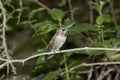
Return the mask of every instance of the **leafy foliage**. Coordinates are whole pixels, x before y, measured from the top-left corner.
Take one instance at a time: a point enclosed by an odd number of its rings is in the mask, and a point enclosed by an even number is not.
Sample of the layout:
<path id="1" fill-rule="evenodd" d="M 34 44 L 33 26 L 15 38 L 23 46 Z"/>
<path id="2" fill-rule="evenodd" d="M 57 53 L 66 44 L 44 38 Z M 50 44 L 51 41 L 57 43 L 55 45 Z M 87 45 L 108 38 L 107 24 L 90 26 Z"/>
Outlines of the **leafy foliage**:
<path id="1" fill-rule="evenodd" d="M 61 22 L 65 14 L 61 9 L 56 9 L 56 8 L 52 10 L 51 16 L 53 20 L 59 20 L 57 21 Z"/>
<path id="2" fill-rule="evenodd" d="M 110 15 L 112 14 L 110 10 L 109 9 L 108 2 L 112 2 L 108 0 L 101 0 L 97 2 L 89 2 L 93 6 L 88 6 L 97 11 L 95 12 L 92 24 L 87 21 L 89 21 L 88 10 L 85 6 L 89 5 L 85 2 L 81 0 L 76 0 L 76 3 L 71 0 L 72 1 L 73 9 L 69 11 L 67 0 L 53 1 L 52 2 L 52 6 L 50 0 L 46 0 L 46 4 L 44 8 L 38 6 L 39 0 L 37 3 L 33 0 L 33 4 L 32 1 L 31 2 L 27 1 L 17 0 L 14 1 L 10 0 L 2 0 L 3 4 L 6 9 L 7 17 L 7 32 L 6 30 L 7 36 L 8 46 L 10 49 L 9 53 L 10 52 L 14 53 L 11 55 L 15 56 L 15 59 L 19 58 L 24 58 L 31 55 L 41 54 L 42 52 L 46 52 L 46 48 L 53 35 L 55 34 L 56 30 L 60 27 L 68 27 L 67 37 L 68 37 L 66 42 L 61 49 L 65 49 L 72 48 L 88 46 L 91 47 L 95 47 L 110 48 L 108 47 L 118 48 L 120 44 L 119 38 L 118 36 L 120 35 L 120 31 L 118 26 L 116 26 L 117 20 L 115 23 L 115 19 L 120 20 L 119 13 L 119 6 L 117 9 L 116 5 L 120 2 L 119 0 L 115 5 L 115 7 L 118 12 L 114 12 L 115 14 L 117 13 L 117 15 Z M 83 63 L 88 63 L 90 64 L 95 62 L 116 61 L 120 61 L 119 52 L 111 51 L 87 50 L 83 50 L 79 51 L 72 51 L 68 53 L 58 54 L 54 55 L 51 59 L 45 60 L 44 56 L 41 56 L 28 62 L 29 65 L 25 64 L 25 66 L 23 66 L 29 69 L 27 73 L 26 68 L 21 70 L 21 66 L 17 66 L 18 71 L 18 75 L 19 73 L 31 75 L 31 79 L 32 78 L 36 80 L 64 80 L 68 77 L 72 80 L 87 80 L 90 73 L 90 72 L 86 71 L 91 71 L 91 76 L 91 80 L 98 80 L 95 77 L 97 72 L 97 74 L 101 75 L 102 71 L 102 70 L 106 69 L 105 71 L 109 70 L 114 68 L 114 66 L 107 66 L 109 65 L 101 66 L 83 66 L 77 67 Z M 51 13 L 47 12 L 46 6 L 51 6 Z M 114 70 L 110 75 L 114 78 L 115 74 L 118 72 Z M 0 80 L 5 80 L 3 79 L 7 76 L 2 75 L 4 76 L 0 76 Z M 23 1 L 23 5 L 19 4 L 20 2 L 18 1 Z M 74 18 L 72 21 L 71 18 L 72 14 Z M 1 21 L 2 24 L 2 17 L 0 17 Z M 63 54 L 65 54 L 65 58 L 64 59 Z M 35 51 L 35 54 L 31 54 L 29 53 L 34 53 Z M 26 73 L 22 72 L 26 70 Z M 86 73 L 83 74 L 84 70 Z M 79 9 L 78 10 L 75 11 L 75 9 Z M 69 76 L 65 75 L 69 74 Z M 105 80 L 107 79 L 105 76 Z M 82 4 L 85 3 L 87 4 Z M 76 6 L 79 5 L 81 6 Z"/>
<path id="3" fill-rule="evenodd" d="M 44 21 L 40 23 L 36 23 L 34 26 L 36 27 L 35 34 L 33 35 L 43 35 L 48 33 L 52 30 L 56 29 L 57 27 L 55 26 L 58 26 L 50 21 Z"/>
<path id="4" fill-rule="evenodd" d="M 73 35 L 77 34 L 81 32 L 88 31 L 96 31 L 97 29 L 95 26 L 87 23 L 82 23 L 84 24 L 80 24 L 73 27 L 69 29 L 68 34 Z"/>

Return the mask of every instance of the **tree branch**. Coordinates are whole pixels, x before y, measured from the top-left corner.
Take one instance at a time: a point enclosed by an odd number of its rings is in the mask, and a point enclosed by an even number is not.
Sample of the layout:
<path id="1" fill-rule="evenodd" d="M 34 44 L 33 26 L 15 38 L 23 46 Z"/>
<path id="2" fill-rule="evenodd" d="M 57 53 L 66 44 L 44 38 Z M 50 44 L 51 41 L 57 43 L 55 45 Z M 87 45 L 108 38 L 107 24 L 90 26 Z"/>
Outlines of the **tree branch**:
<path id="1" fill-rule="evenodd" d="M 2 18 L 2 27 L 1 25 L 2 29 L 1 27 L 1 32 L 2 34 L 1 35 L 2 39 L 1 37 L 2 41 L 2 45 L 1 46 L 3 47 L 3 51 L 0 53 L 4 53 L 2 54 L 6 56 L 5 57 L 9 60 L 11 59 L 10 55 L 9 55 L 6 41 L 6 32 L 5 34 L 7 26 L 6 24 L 7 22 L 6 15 L 7 17 L 6 12 L 6 10 L 3 5 L 1 1 L 1 0 L 0 1 L 0 6 Z M 16 74 L 16 72 L 15 68 L 11 62 L 8 64 L 7 65 L 11 64 L 10 65 L 14 74 Z M 7 68 L 7 75 L 9 72 L 9 65 Z"/>
<path id="2" fill-rule="evenodd" d="M 50 14 L 52 10 L 47 6 L 41 2 L 37 0 L 27 0 L 33 2 L 46 9 L 48 12 Z"/>
<path id="3" fill-rule="evenodd" d="M 57 54 L 60 53 L 72 52 L 84 50 L 102 50 L 115 51 L 120 51 L 120 48 L 95 48 L 85 47 L 83 48 L 78 48 L 70 49 L 58 51 L 57 50 L 56 54 Z M 45 53 L 40 53 L 26 58 L 24 59 L 12 60 L 4 59 L 0 58 L 0 60 L 4 61 L 8 63 L 13 63 L 17 62 L 21 63 L 25 64 L 23 63 L 29 60 L 33 59 L 37 57 L 42 56 L 49 54 L 50 55 L 51 54 L 55 54 L 55 53 L 53 52 L 43 52 Z M 102 62 L 98 63 L 92 63 L 88 64 L 84 63 L 75 67 L 74 67 L 71 69 L 69 70 L 73 70 L 81 66 L 86 66 L 99 65 L 105 65 L 116 64 L 120 64 L 120 62 Z M 1 69 L 1 66 L 3 67 L 6 65 L 3 66 L 3 65 L 0 65 L 0 67 Z"/>

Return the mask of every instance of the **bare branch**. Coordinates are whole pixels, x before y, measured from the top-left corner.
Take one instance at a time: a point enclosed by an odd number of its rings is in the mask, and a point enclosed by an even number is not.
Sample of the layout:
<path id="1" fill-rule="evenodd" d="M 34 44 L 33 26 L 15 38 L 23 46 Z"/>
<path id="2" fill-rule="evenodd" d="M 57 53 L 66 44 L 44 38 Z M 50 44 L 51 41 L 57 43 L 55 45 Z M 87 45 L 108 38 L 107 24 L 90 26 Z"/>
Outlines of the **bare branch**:
<path id="1" fill-rule="evenodd" d="M 48 11 L 49 15 L 51 12 L 51 10 L 48 6 L 37 0 L 27 0 L 33 2 L 44 8 Z"/>
<path id="2" fill-rule="evenodd" d="M 7 27 L 6 22 L 7 24 L 6 14 L 6 10 L 3 5 L 1 1 L 1 0 L 0 1 L 0 8 L 2 13 L 1 13 L 3 18 L 2 21 L 2 45 L 4 50 L 3 51 L 6 56 L 6 57 L 9 61 L 11 58 L 9 55 L 6 41 L 6 33 L 5 32 Z M 15 75 L 16 73 L 16 72 L 15 68 L 12 63 L 8 63 L 10 64 L 12 69 L 14 73 Z M 7 68 L 7 73 L 9 73 L 9 65 L 7 64 L 8 65 Z"/>
<path id="3" fill-rule="evenodd" d="M 74 52 L 82 50 L 105 50 L 116 51 L 120 51 L 120 49 L 118 48 L 92 48 L 87 47 L 83 48 L 77 48 L 73 49 L 63 50 L 56 52 L 57 54 L 60 53 L 73 52 Z M 28 57 L 24 59 L 12 60 L 4 59 L 0 58 L 2 61 L 5 61 L 9 63 L 13 63 L 18 62 L 23 63 L 29 60 L 36 58 L 40 56 L 43 56 L 49 54 L 56 54 L 53 52 L 44 52 L 46 53 L 41 53 Z M 120 62 L 100 62 L 96 63 L 88 63 L 90 64 L 84 63 L 79 65 L 71 68 L 69 71 L 71 71 L 78 68 L 82 66 L 89 66 L 102 65 L 107 65 L 116 64 L 120 64 Z M 4 67 L 4 66 L 3 65 L 3 67 Z"/>

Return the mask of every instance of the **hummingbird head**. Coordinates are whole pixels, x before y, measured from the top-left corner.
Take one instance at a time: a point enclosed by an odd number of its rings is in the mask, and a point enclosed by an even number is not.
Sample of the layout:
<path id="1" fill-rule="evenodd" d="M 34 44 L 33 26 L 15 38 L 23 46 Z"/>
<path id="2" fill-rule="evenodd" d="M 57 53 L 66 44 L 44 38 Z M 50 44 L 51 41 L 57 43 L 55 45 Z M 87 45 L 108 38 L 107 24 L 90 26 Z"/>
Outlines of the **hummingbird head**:
<path id="1" fill-rule="evenodd" d="M 57 34 L 60 36 L 66 36 L 66 34 L 68 29 L 63 27 L 61 29 L 60 27 L 57 31 Z"/>

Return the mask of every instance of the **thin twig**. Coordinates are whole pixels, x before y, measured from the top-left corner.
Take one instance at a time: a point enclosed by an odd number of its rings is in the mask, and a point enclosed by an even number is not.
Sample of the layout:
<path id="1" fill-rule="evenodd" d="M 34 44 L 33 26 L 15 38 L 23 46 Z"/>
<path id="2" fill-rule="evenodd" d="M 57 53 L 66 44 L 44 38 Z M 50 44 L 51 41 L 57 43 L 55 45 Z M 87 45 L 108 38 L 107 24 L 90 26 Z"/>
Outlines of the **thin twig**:
<path id="1" fill-rule="evenodd" d="M 1 69 L 8 64 L 10 63 L 6 62 L 2 64 L 0 64 L 0 69 Z"/>
<path id="2" fill-rule="evenodd" d="M 103 50 L 112 51 L 120 51 L 120 48 L 99 48 L 89 47 L 86 47 L 82 48 L 77 48 L 64 50 L 58 51 L 56 51 L 57 55 L 59 53 L 60 54 L 61 53 L 74 52 L 80 51 L 83 50 L 101 50 L 105 51 Z M 25 62 L 29 60 L 33 59 L 37 57 L 42 56 L 49 54 L 50 56 L 50 54 L 54 54 L 55 56 L 55 53 L 53 52 L 43 52 L 45 53 L 40 53 L 26 58 L 25 59 L 15 60 L 10 61 L 13 62 L 18 62 L 16 61 L 21 62 Z M 7 60 L 7 59 L 6 58 L 6 60 Z"/>
<path id="3" fill-rule="evenodd" d="M 71 0 L 68 0 L 68 2 L 70 10 L 71 15 L 71 19 L 74 20 L 74 14 L 71 2 Z"/>
<path id="4" fill-rule="evenodd" d="M 100 73 L 97 79 L 98 80 L 102 80 L 103 76 L 103 75 L 105 72 L 105 67 L 104 65 L 100 71 Z"/>
<path id="5" fill-rule="evenodd" d="M 96 63 L 83 63 L 74 67 L 73 67 L 70 69 L 68 70 L 70 71 L 74 70 L 80 67 L 84 66 L 88 67 L 86 66 L 96 66 L 100 65 L 98 66 L 105 65 L 111 65 L 120 64 L 120 62 L 98 62 Z"/>
<path id="6" fill-rule="evenodd" d="M 118 65 L 113 65 L 113 66 L 116 70 L 119 74 L 120 73 L 120 69 Z M 107 54 L 105 54 L 107 59 L 108 59 L 109 62 L 112 62 L 115 61 L 110 58 L 109 57 Z"/>
<path id="7" fill-rule="evenodd" d="M 114 80 L 112 78 L 112 74 L 108 74 L 106 78 L 106 80 Z"/>
<path id="8" fill-rule="evenodd" d="M 119 73 L 116 73 L 114 80 L 118 80 L 120 75 Z"/>
<path id="9" fill-rule="evenodd" d="M 0 8 L 2 13 L 1 13 L 3 17 L 2 24 L 3 24 L 2 29 L 2 40 L 3 38 L 2 43 L 3 48 L 4 46 L 4 51 L 3 51 L 6 56 L 6 57 L 9 61 L 11 58 L 8 53 L 8 49 L 7 51 L 8 47 L 7 49 L 6 37 L 6 33 L 5 32 L 7 27 L 6 22 L 7 22 L 6 15 L 6 10 L 3 6 L 2 2 L 0 0 Z M 11 62 L 9 63 L 11 66 L 12 70 L 14 73 L 15 75 L 16 73 L 16 72 L 15 68 Z M 9 65 L 7 68 L 8 74 L 9 72 Z"/>
<path id="10" fill-rule="evenodd" d="M 120 29 L 117 21 L 115 12 L 114 7 L 114 0 L 110 0 L 109 2 L 110 6 L 110 10 L 112 15 L 112 20 L 115 26 L 115 30 L 117 31 L 117 37 L 119 37 Z"/>
<path id="11" fill-rule="evenodd" d="M 82 32 L 83 36 L 85 36 L 86 40 L 93 44 L 95 46 L 98 44 L 90 37 L 84 32 Z"/>
<path id="12" fill-rule="evenodd" d="M 112 69 L 108 69 L 108 70 L 103 72 L 100 76 L 100 78 L 99 76 L 97 80 L 103 80 L 105 76 L 106 76 L 111 72 L 115 70 L 111 68 Z"/>
<path id="13" fill-rule="evenodd" d="M 70 80 L 69 77 L 68 67 L 67 64 L 66 60 L 66 56 L 67 55 L 63 54 L 64 62 L 65 70 L 66 76 L 66 80 Z"/>
<path id="14" fill-rule="evenodd" d="M 76 74 L 87 74 L 91 72 L 90 70 L 85 70 L 87 71 L 69 71 L 69 73 Z M 62 72 L 64 73 L 61 73 L 62 76 L 65 72 Z"/>
<path id="15" fill-rule="evenodd" d="M 52 10 L 46 5 L 41 2 L 37 0 L 27 0 L 33 2 L 46 9 L 48 12 L 50 14 Z"/>
<path id="16" fill-rule="evenodd" d="M 93 76 L 93 66 L 90 66 L 90 73 L 89 71 L 87 80 L 91 80 L 92 74 Z M 92 61 L 93 63 L 93 58 Z"/>
<path id="17" fill-rule="evenodd" d="M 93 24 L 94 22 L 94 18 L 93 14 L 92 3 L 91 5 L 92 0 L 89 0 L 89 13 L 90 17 L 89 15 L 90 19 L 90 24 Z"/>
<path id="18" fill-rule="evenodd" d="M 17 17 L 18 19 L 17 24 L 21 23 L 20 22 L 21 17 L 22 13 L 22 10 L 23 4 L 22 0 L 19 0 L 20 9 L 19 13 Z"/>

